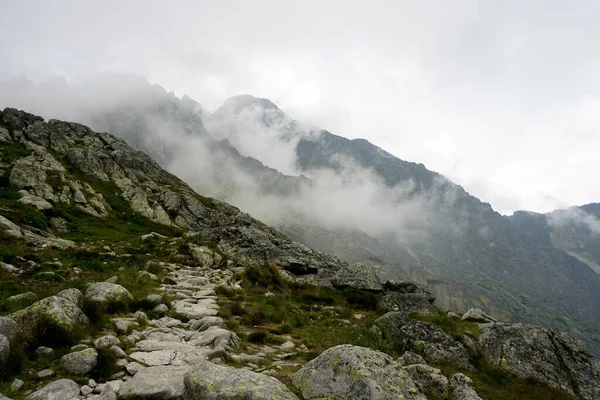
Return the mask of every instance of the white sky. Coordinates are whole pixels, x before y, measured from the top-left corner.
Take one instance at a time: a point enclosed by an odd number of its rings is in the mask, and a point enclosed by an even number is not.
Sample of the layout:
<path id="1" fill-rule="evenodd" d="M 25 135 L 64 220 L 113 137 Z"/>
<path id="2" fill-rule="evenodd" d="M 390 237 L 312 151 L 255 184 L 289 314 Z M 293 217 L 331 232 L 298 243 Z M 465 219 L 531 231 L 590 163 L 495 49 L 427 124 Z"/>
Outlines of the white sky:
<path id="1" fill-rule="evenodd" d="M 295 117 L 349 138 L 364 137 L 402 159 L 424 163 L 428 168 L 442 173 L 504 214 L 519 209 L 546 211 L 561 207 L 599 201 L 600 141 L 600 1 L 400 1 L 176 1 L 52 1 L 0 0 L 0 80 L 23 75 L 37 81 L 61 75 L 72 81 L 106 71 L 134 72 L 180 95 L 186 93 L 213 110 L 230 96 L 245 93 L 268 98 Z"/>

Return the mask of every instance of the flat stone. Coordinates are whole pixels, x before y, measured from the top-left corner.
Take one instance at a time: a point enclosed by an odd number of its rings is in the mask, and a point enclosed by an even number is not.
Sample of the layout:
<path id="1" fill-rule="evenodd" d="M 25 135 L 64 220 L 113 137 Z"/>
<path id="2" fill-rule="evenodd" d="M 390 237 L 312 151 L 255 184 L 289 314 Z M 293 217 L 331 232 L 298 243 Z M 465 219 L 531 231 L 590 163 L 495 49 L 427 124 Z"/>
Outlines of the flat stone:
<path id="1" fill-rule="evenodd" d="M 159 400 L 182 400 L 185 393 L 184 378 L 190 367 L 160 366 L 155 366 L 142 369 L 137 372 L 134 377 L 123 383 L 119 391 L 119 400 L 132 400 L 145 399 L 150 400 L 154 399 Z"/>

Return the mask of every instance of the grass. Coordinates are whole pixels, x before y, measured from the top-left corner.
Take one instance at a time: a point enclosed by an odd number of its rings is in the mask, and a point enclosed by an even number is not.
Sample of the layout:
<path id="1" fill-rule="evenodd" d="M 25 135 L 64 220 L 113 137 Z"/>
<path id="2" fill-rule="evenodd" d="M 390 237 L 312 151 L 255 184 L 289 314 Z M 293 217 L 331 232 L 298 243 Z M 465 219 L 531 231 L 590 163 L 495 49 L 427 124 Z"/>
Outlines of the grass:
<path id="1" fill-rule="evenodd" d="M 458 318 L 449 317 L 446 313 L 442 312 L 434 316 L 426 316 L 414 313 L 409 316 L 414 319 L 427 322 L 441 329 L 452 336 L 456 341 L 462 341 L 463 335 L 467 334 L 477 339 L 481 334 L 478 324 L 474 322 L 463 321 Z"/>

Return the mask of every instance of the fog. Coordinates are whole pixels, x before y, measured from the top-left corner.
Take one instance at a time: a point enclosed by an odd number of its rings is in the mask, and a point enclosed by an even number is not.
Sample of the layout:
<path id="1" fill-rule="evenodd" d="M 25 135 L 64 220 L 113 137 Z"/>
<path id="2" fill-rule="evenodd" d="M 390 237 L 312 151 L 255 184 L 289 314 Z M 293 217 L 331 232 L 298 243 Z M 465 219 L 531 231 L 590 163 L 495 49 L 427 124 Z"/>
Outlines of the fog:
<path id="1" fill-rule="evenodd" d="M 359 230 L 373 237 L 392 237 L 404 244 L 424 240 L 435 225 L 451 227 L 460 233 L 460 227 L 448 223 L 442 211 L 452 205 L 454 193 L 446 187 L 437 194 L 435 188 L 427 194 L 414 194 L 414 181 L 404 181 L 394 187 L 387 187 L 380 177 L 370 169 L 358 166 L 352 159 L 337 156 L 336 161 L 341 167 L 337 172 L 329 169 L 297 170 L 295 149 L 299 139 L 319 140 L 319 128 L 293 120 L 272 104 L 266 104 L 267 108 L 256 106 L 241 108 L 235 102 L 245 100 L 234 99 L 212 115 L 200 104 L 187 97 L 183 100 L 159 86 L 149 84 L 144 78 L 132 75 L 109 74 L 71 84 L 63 78 L 37 84 L 24 79 L 15 79 L 0 85 L 0 107 L 9 106 L 23 109 L 47 118 L 63 119 L 88 124 L 94 129 L 108 131 L 122 137 L 135 147 L 147 152 L 168 170 L 181 178 L 199 192 L 231 203 L 261 220 L 273 225 L 297 223 L 333 229 Z M 262 175 L 244 168 L 239 159 L 214 149 L 216 140 L 228 140 L 242 155 L 260 160 L 266 167 L 275 168 L 286 176 L 271 171 L 267 173 L 276 176 L 274 186 L 287 191 L 293 185 L 293 190 L 285 194 L 265 193 Z M 227 113 L 232 109 L 236 118 Z"/>

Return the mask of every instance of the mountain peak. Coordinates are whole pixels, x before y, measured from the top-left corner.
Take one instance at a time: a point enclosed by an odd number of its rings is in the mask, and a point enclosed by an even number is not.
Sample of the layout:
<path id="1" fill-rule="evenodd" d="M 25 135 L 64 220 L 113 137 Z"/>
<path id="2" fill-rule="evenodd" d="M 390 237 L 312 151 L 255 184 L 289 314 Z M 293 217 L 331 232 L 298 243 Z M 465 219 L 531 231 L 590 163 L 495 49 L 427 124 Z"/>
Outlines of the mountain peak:
<path id="1" fill-rule="evenodd" d="M 215 114 L 223 113 L 232 114 L 238 114 L 242 110 L 246 108 L 260 108 L 264 110 L 280 110 L 273 102 L 268 99 L 264 98 L 260 98 L 247 94 L 242 95 L 234 96 L 226 100 L 224 104 L 220 108 L 215 111 Z"/>

